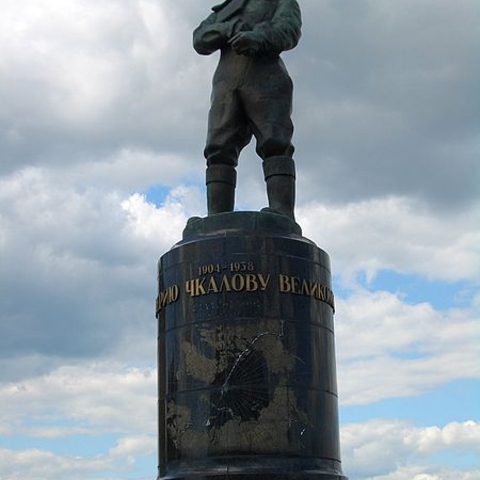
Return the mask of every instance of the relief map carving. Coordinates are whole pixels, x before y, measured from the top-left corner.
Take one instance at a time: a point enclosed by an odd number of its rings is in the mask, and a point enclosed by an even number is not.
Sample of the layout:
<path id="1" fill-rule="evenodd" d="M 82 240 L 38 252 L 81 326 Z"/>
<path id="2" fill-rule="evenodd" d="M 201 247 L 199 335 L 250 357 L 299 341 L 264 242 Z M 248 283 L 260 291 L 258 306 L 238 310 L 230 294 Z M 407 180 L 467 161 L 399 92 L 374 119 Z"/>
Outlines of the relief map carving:
<path id="1" fill-rule="evenodd" d="M 183 455 L 194 456 L 208 444 L 210 453 L 214 453 L 216 448 L 223 453 L 226 448 L 238 452 L 284 451 L 288 449 L 298 449 L 301 445 L 293 445 L 289 433 L 293 430 L 304 431 L 308 425 L 307 413 L 298 408 L 297 399 L 292 389 L 288 387 L 290 374 L 299 360 L 285 348 L 282 322 L 272 319 L 266 321 L 261 332 L 256 323 L 221 325 L 213 329 L 199 328 L 198 333 L 201 339 L 200 349 L 188 340 L 183 340 L 180 345 L 180 355 L 184 362 L 184 368 L 179 368 L 175 373 L 177 382 L 184 383 L 187 379 L 182 377 L 187 376 L 206 387 L 196 393 L 195 409 L 187 402 L 182 402 L 172 398 L 167 405 L 167 430 L 169 440 L 174 449 L 180 449 Z M 302 434 L 295 436 L 300 443 Z"/>

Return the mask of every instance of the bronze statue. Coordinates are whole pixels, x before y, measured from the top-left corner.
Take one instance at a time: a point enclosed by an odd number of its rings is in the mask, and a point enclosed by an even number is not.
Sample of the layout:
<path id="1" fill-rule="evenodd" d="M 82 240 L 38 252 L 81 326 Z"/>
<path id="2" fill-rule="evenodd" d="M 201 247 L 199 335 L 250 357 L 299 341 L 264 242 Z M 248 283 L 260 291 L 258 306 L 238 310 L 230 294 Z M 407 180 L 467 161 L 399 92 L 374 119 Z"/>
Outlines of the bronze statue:
<path id="1" fill-rule="evenodd" d="M 291 117 L 293 85 L 283 62 L 280 58 L 280 53 L 295 47 L 301 35 L 301 14 L 297 0 L 226 0 L 222 4 L 212 7 L 213 12 L 193 33 L 194 48 L 199 54 L 208 55 L 220 49 L 221 57 L 214 75 L 206 145 L 204 153 L 207 163 L 206 179 L 208 211 L 209 215 L 233 210 L 236 181 L 236 168 L 240 152 L 250 141 L 253 135 L 256 140 L 256 151 L 262 160 L 269 202 L 268 211 L 283 214 L 294 220 L 295 182 L 295 167 L 292 157 L 294 150 L 291 140 L 293 132 Z"/>

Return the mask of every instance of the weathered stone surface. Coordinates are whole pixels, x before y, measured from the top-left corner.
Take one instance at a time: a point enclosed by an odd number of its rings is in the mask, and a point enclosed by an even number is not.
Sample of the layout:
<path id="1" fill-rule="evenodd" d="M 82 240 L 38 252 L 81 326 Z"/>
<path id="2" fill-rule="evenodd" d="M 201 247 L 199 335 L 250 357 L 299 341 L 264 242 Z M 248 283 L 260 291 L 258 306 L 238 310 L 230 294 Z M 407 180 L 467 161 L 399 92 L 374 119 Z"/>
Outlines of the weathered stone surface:
<path id="1" fill-rule="evenodd" d="M 185 479 L 189 478 L 284 479 L 306 479 L 343 480 L 340 461 L 333 323 L 334 299 L 331 287 L 329 255 L 299 234 L 299 227 L 285 217 L 269 213 L 239 212 L 190 220 L 182 240 L 159 261 L 159 296 L 157 300 L 157 316 L 159 320 L 159 394 L 160 478 Z"/>

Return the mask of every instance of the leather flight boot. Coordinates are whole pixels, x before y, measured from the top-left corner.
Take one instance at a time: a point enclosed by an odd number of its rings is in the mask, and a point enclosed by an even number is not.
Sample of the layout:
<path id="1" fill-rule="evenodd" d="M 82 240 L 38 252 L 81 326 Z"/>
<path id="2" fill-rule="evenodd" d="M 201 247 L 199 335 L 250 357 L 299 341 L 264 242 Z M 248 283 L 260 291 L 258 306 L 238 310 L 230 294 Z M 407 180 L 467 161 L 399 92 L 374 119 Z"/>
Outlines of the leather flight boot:
<path id="1" fill-rule="evenodd" d="M 270 157 L 264 160 L 263 165 L 264 174 L 267 187 L 267 194 L 269 203 L 269 207 L 263 210 L 288 216 L 291 220 L 295 221 L 294 215 L 295 195 L 295 165 L 292 158 L 284 156 L 278 156 L 274 157 Z"/>
<path id="2" fill-rule="evenodd" d="M 221 164 L 207 166 L 206 174 L 207 200 L 208 215 L 211 215 L 224 212 L 230 212 L 234 210 L 235 196 L 235 192 L 237 173 L 233 166 Z"/>

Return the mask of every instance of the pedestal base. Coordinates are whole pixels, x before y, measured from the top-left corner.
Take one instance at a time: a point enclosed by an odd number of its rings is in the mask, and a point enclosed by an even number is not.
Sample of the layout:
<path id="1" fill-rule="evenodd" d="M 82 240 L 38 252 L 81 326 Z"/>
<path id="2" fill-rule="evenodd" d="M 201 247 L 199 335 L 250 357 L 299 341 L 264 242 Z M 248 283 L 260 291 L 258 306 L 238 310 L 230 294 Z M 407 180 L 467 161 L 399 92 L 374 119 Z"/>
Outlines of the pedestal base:
<path id="1" fill-rule="evenodd" d="M 168 475 L 164 477 L 158 477 L 158 480 L 164 479 L 169 480 L 226 480 L 230 479 L 237 480 L 349 480 L 345 476 L 336 474 L 309 472 L 275 473 L 260 473 L 253 470 L 249 470 L 245 473 L 221 473 L 214 475 L 203 475 L 205 474 L 182 476 L 172 476 Z"/>
<path id="2" fill-rule="evenodd" d="M 230 479 L 239 480 L 348 480 L 348 478 L 342 475 L 323 473 L 308 472 L 286 473 L 259 473 L 252 470 L 247 473 L 221 473 L 217 475 L 205 475 L 201 474 L 197 475 L 181 476 L 172 476 L 158 477 L 158 480 L 163 479 L 167 480 L 171 479 L 180 480 L 226 480 Z"/>
<path id="3" fill-rule="evenodd" d="M 178 471 L 172 464 L 173 472 L 163 477 L 158 477 L 158 480 L 164 479 L 187 480 L 226 480 L 230 478 L 237 480 L 349 480 L 341 472 L 339 462 L 332 461 L 330 465 L 326 462 L 316 462 L 312 460 L 295 457 L 251 456 L 228 456 L 212 458 L 189 465 L 178 466 Z"/>
<path id="4" fill-rule="evenodd" d="M 235 212 L 189 221 L 182 241 L 161 258 L 159 265 L 159 295 L 157 301 L 157 316 L 159 320 L 159 479 L 226 479 L 343 480 L 340 461 L 333 324 L 334 298 L 331 288 L 329 256 L 302 235 L 297 224 L 283 216 L 265 212 Z"/>

